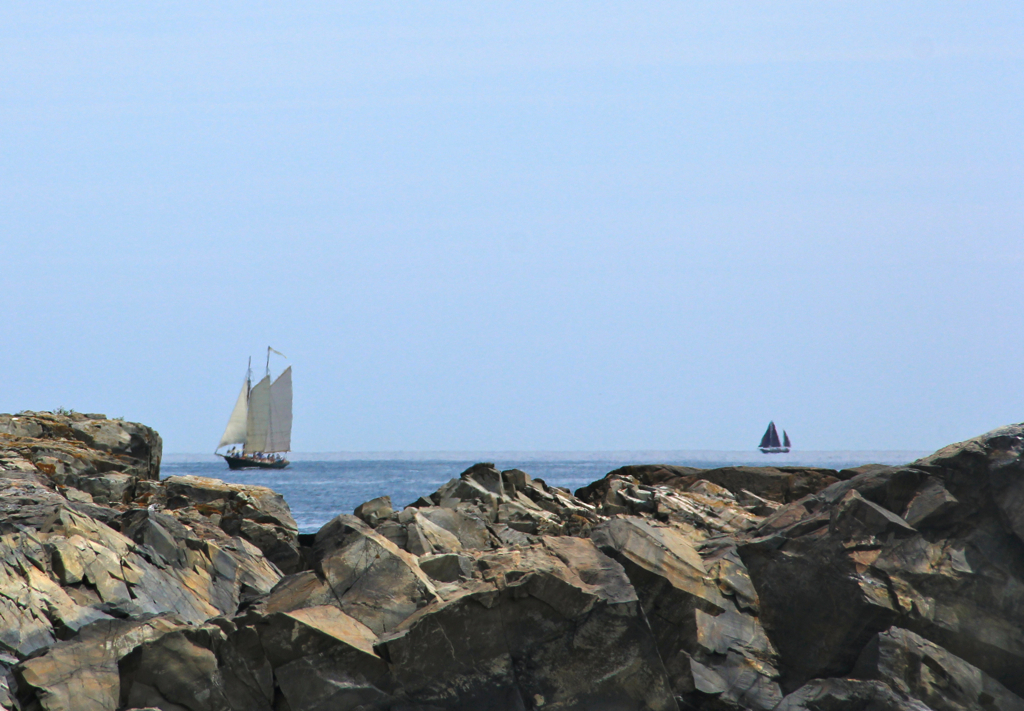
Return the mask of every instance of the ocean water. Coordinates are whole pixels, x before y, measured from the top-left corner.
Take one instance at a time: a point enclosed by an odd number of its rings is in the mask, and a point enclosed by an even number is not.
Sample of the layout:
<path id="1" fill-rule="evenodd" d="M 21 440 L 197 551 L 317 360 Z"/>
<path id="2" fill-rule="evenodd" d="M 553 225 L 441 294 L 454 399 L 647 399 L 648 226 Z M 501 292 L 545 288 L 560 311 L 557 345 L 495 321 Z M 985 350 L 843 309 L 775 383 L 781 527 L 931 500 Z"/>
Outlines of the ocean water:
<path id="1" fill-rule="evenodd" d="M 743 465 L 760 466 L 802 465 L 840 469 L 869 463 L 902 464 L 924 456 L 925 452 L 803 452 L 762 456 L 759 452 L 677 452 L 570 452 L 548 453 L 521 452 L 369 453 L 294 453 L 289 456 L 292 464 L 284 470 L 229 470 L 223 459 L 210 455 L 168 454 L 163 459 L 161 477 L 188 474 L 214 478 L 234 483 L 266 486 L 283 495 L 302 533 L 313 533 L 339 513 L 351 513 L 359 503 L 388 494 L 398 509 L 433 492 L 476 462 L 494 462 L 499 469 L 519 468 L 551 485 L 576 490 L 627 464 L 659 463 L 706 468 Z"/>

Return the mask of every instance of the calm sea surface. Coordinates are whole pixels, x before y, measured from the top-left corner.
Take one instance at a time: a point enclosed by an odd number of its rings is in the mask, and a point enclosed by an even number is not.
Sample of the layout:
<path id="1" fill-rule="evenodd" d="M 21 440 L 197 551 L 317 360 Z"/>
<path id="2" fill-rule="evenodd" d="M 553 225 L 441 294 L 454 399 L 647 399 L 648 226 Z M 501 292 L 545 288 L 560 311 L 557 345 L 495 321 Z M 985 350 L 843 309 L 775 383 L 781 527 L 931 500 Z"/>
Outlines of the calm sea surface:
<path id="1" fill-rule="evenodd" d="M 189 474 L 220 479 L 229 482 L 270 487 L 285 497 L 302 533 L 313 533 L 339 513 L 351 513 L 361 502 L 388 494 L 397 509 L 433 492 L 476 462 L 493 462 L 501 469 L 519 468 L 549 484 L 575 490 L 626 464 L 660 463 L 707 468 L 740 465 L 768 466 L 801 465 L 838 469 L 870 463 L 904 464 L 926 454 L 922 452 L 805 452 L 780 455 L 763 455 L 757 452 L 676 452 L 469 453 L 311 453 L 290 455 L 292 464 L 285 470 L 229 470 L 223 460 L 211 455 L 168 454 L 164 457 L 161 477 Z"/>

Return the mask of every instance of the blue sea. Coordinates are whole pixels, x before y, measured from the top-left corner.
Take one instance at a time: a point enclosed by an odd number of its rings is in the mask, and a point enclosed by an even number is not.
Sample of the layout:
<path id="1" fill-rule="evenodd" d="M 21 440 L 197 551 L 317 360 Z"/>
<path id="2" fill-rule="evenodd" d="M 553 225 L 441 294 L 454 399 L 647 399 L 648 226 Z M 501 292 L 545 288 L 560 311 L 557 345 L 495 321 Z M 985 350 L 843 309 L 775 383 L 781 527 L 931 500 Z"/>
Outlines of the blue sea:
<path id="1" fill-rule="evenodd" d="M 752 452 L 671 451 L 667 452 L 567 452 L 545 453 L 528 452 L 326 453 L 293 453 L 288 456 L 292 464 L 285 470 L 229 470 L 223 460 L 211 455 L 169 454 L 163 458 L 161 477 L 189 474 L 220 479 L 229 482 L 269 487 L 284 496 L 302 533 L 313 533 L 339 513 L 350 513 L 363 501 L 389 494 L 395 507 L 400 508 L 434 491 L 476 462 L 494 462 L 499 469 L 519 468 L 550 485 L 564 487 L 573 491 L 624 465 L 657 463 L 708 468 L 727 466 L 810 466 L 840 469 L 869 463 L 904 464 L 927 454 L 923 452 L 889 451 L 865 452 L 805 452 L 769 455 Z"/>

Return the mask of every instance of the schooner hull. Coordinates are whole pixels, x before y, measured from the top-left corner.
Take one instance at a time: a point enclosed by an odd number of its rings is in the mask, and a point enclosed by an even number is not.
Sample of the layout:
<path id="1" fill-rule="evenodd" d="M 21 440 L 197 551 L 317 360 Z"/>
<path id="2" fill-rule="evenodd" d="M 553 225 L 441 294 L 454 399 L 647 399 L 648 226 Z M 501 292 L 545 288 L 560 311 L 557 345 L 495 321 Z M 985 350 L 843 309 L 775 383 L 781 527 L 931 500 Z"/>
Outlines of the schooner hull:
<path id="1" fill-rule="evenodd" d="M 248 469 L 252 468 L 261 469 L 282 469 L 287 467 L 291 463 L 287 460 L 260 460 L 247 457 L 241 457 L 225 455 L 218 455 L 223 457 L 231 470 Z"/>
<path id="2" fill-rule="evenodd" d="M 780 453 L 788 453 L 791 449 L 788 447 L 759 447 L 760 451 L 765 454 Z"/>

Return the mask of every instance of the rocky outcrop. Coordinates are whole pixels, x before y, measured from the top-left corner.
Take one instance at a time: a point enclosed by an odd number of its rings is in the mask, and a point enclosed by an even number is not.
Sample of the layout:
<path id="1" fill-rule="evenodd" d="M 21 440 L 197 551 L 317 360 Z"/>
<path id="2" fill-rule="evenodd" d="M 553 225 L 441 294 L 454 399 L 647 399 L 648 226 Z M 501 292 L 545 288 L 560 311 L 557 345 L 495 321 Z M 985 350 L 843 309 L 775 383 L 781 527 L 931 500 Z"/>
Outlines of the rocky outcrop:
<path id="1" fill-rule="evenodd" d="M 656 465 L 623 467 L 573 494 L 518 471 L 481 463 L 404 509 L 383 495 L 337 516 L 302 546 L 284 499 L 267 489 L 187 476 L 159 480 L 159 437 L 146 427 L 92 416 L 29 413 L 0 419 L 0 709 L 218 711 L 513 709 L 623 709 L 985 711 L 1024 711 L 1024 425 L 1009 426 L 902 467 L 869 466 L 840 471 L 791 467 L 699 469 Z"/>
<path id="2" fill-rule="evenodd" d="M 282 496 L 265 487 L 230 484 L 214 479 L 195 476 L 172 476 L 160 482 L 159 486 L 147 486 L 146 491 L 138 497 L 138 504 L 154 505 L 170 512 L 177 517 L 194 520 L 200 517 L 229 535 L 242 537 L 260 549 L 268 559 L 286 573 L 294 572 L 302 568 L 302 558 L 298 542 L 298 528 Z"/>
<path id="3" fill-rule="evenodd" d="M 87 491 L 93 486 L 103 495 L 103 484 L 90 484 L 90 480 L 117 474 L 136 480 L 158 480 L 163 441 L 153 429 L 140 424 L 111 419 L 99 414 L 24 412 L 17 415 L 0 415 L 0 446 L 4 451 L 2 467 L 8 471 L 18 470 L 46 474 L 57 486 L 69 486 Z M 120 486 L 111 484 L 116 494 Z"/>
<path id="4" fill-rule="evenodd" d="M 1020 457 L 1024 426 L 1011 426 L 943 450 L 908 466 L 868 471 L 783 508 L 765 520 L 739 550 L 750 571 L 761 600 L 764 622 L 780 653 L 784 672 L 792 686 L 815 677 L 849 674 L 865 646 L 878 634 L 895 625 L 916 633 L 983 670 L 1018 695 L 1024 693 L 1024 609 L 1024 546 L 1014 526 L 1013 490 L 1024 471 Z"/>

